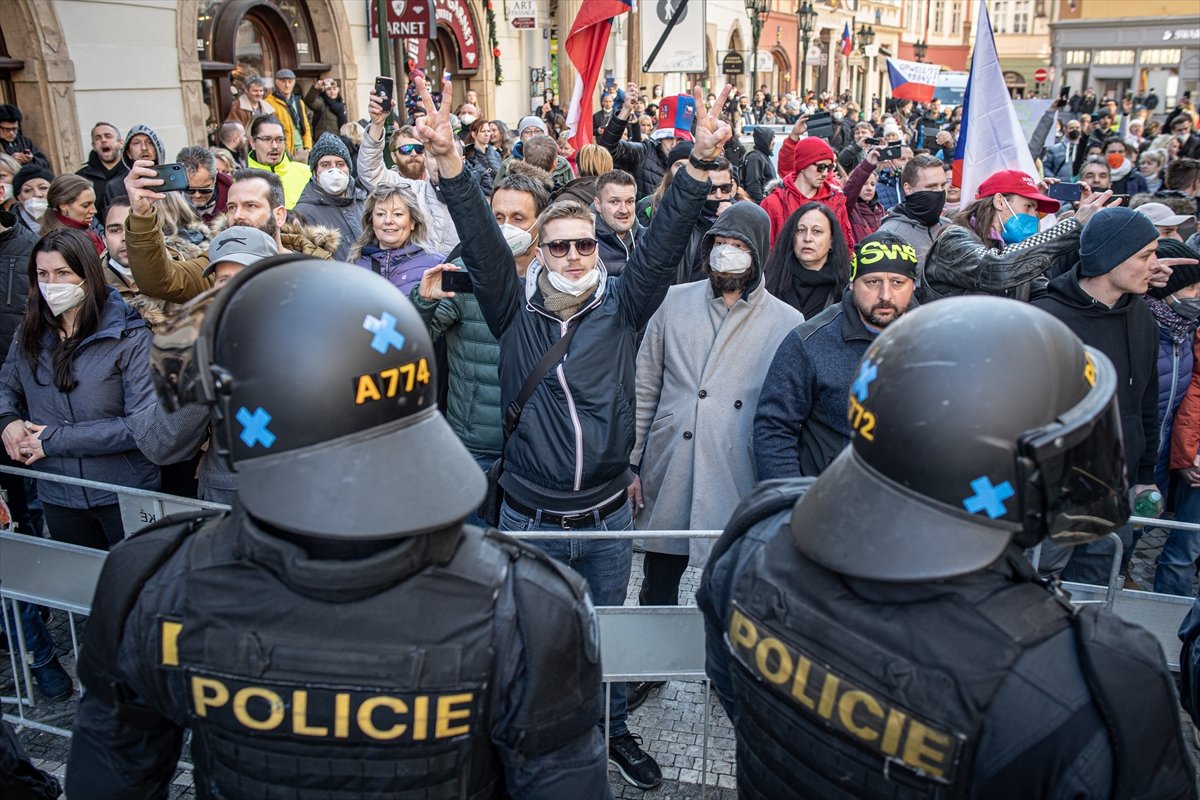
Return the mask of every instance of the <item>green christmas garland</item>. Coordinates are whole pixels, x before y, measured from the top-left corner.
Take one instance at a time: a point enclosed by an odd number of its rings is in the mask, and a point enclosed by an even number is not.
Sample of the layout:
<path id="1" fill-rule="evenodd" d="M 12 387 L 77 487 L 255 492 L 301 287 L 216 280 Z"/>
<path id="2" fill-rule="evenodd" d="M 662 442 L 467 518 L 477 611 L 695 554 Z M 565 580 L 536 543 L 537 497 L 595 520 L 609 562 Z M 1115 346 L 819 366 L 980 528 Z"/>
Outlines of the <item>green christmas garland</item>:
<path id="1" fill-rule="evenodd" d="M 500 60 L 501 53 L 496 32 L 496 23 L 494 9 L 492 0 L 486 1 L 486 16 L 488 31 L 488 39 L 492 49 L 493 65 L 495 73 L 495 77 L 494 81 L 497 86 L 503 84 L 503 75 Z"/>

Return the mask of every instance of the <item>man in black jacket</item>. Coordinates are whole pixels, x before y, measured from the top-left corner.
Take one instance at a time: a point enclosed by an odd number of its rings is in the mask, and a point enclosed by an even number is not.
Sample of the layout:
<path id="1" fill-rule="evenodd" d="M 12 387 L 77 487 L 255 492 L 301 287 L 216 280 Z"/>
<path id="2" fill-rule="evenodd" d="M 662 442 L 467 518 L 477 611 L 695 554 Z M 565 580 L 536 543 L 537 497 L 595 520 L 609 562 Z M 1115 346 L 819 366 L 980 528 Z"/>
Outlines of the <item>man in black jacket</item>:
<path id="1" fill-rule="evenodd" d="M 639 223 L 636 214 L 636 182 L 632 175 L 622 170 L 614 169 L 600 176 L 596 183 L 596 194 L 593 203 L 597 215 L 596 232 L 601 259 L 610 277 L 620 275 L 637 245 L 645 234 L 646 227 Z"/>
<path id="2" fill-rule="evenodd" d="M 0 105 L 0 148 L 5 153 L 12 156 L 22 165 L 36 163 L 47 169 L 51 169 L 48 159 L 32 141 L 20 132 L 20 123 L 22 119 L 22 113 L 17 106 L 9 104 Z"/>
<path id="3" fill-rule="evenodd" d="M 672 182 L 641 245 L 633 253 L 620 277 L 611 278 L 597 261 L 594 219 L 587 207 L 569 200 L 553 204 L 539 217 L 539 252 L 521 282 L 509 249 L 476 182 L 466 175 L 454 148 L 448 105 L 438 111 L 421 78 L 415 79 L 429 115 L 417 123 L 416 133 L 438 164 L 443 194 L 463 243 L 463 261 L 472 274 L 475 295 L 491 332 L 500 342 L 501 405 L 507 409 L 545 353 L 573 327 L 568 358 L 558 363 L 535 388 L 504 448 L 504 471 L 498 482 L 505 493 L 499 521 L 501 530 L 631 530 L 632 516 L 626 492 L 633 479 L 627 463 L 634 445 L 635 357 L 637 335 L 662 302 L 711 186 L 708 174 L 732 131 L 712 110 L 698 122 L 693 156 Z M 545 551 L 583 574 L 598 605 L 621 605 L 625 600 L 632 561 L 631 539 L 599 540 L 563 539 L 539 543 Z M 661 783 L 661 771 L 652 757 L 643 751 L 625 723 L 625 683 L 612 685 L 609 757 L 627 782 L 645 790 Z M 726 87 L 715 109 L 722 108 L 732 87 Z"/>
<path id="4" fill-rule="evenodd" d="M 1079 266 L 1050 282 L 1048 294 L 1033 303 L 1062 320 L 1087 344 L 1097 348 L 1113 362 L 1117 376 L 1117 395 L 1126 461 L 1133 494 L 1154 488 L 1154 472 L 1159 446 L 1157 378 L 1158 327 L 1148 307 L 1141 300 L 1153 280 L 1164 285 L 1176 260 L 1157 260 L 1158 231 L 1148 218 L 1128 208 L 1110 207 L 1097 212 L 1086 224 L 1080 236 Z M 1112 543 L 1104 540 L 1075 548 L 1045 542 L 1039 567 L 1045 575 L 1062 571 L 1064 579 L 1093 584 L 1106 584 L 1111 562 Z M 1133 542 L 1132 527 L 1126 525 L 1118 531 L 1128 560 Z"/>
<path id="5" fill-rule="evenodd" d="M 774 131 L 764 127 L 756 127 L 752 132 L 754 146 L 743 162 L 743 187 L 755 203 L 760 204 L 767 193 L 766 188 L 777 176 L 773 150 Z"/>
<path id="6" fill-rule="evenodd" d="M 685 94 L 664 98 L 659 109 L 658 124 L 649 141 L 623 141 L 622 137 L 638 99 L 637 85 L 630 83 L 626 90 L 625 102 L 605 127 L 599 143 L 612 154 L 615 166 L 635 174 L 640 199 L 654 192 L 668 167 L 667 159 L 673 147 L 680 141 L 693 141 L 692 124 L 702 104 Z"/>
<path id="7" fill-rule="evenodd" d="M 86 164 L 74 173 L 88 179 L 92 182 L 97 204 L 97 216 L 102 219 L 105 208 L 104 203 L 104 194 L 107 183 L 114 178 L 123 177 L 128 171 L 128 167 L 122 159 L 124 141 L 119 130 L 112 124 L 105 122 L 98 122 L 92 127 L 91 138 L 93 146 Z"/>

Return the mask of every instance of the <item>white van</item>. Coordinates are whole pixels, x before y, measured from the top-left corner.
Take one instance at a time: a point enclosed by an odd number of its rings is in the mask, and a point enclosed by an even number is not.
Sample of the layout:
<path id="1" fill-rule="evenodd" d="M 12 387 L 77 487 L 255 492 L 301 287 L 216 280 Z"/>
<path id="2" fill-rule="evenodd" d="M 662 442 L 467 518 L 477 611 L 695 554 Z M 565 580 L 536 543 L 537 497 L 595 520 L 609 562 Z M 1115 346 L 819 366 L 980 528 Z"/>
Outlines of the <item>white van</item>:
<path id="1" fill-rule="evenodd" d="M 969 72 L 954 72 L 943 70 L 939 74 L 935 82 L 934 98 L 940 100 L 942 108 L 949 110 L 962 105 L 963 100 L 966 90 Z"/>

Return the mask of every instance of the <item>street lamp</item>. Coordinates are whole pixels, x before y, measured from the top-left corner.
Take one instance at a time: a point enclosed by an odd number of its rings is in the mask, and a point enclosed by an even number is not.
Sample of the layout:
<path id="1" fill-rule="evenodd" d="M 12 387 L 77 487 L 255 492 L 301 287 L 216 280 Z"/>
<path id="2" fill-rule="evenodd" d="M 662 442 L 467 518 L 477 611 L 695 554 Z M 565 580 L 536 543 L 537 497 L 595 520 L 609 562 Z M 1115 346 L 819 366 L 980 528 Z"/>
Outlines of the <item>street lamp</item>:
<path id="1" fill-rule="evenodd" d="M 923 62 L 928 50 L 927 44 L 922 40 L 918 40 L 914 46 L 914 51 L 917 62 Z"/>
<path id="2" fill-rule="evenodd" d="M 800 4 L 797 12 L 799 28 L 801 32 L 802 47 L 801 56 L 800 89 L 800 98 L 802 103 L 806 102 L 807 59 L 811 33 L 813 32 L 818 14 L 813 7 L 811 0 L 806 0 Z"/>
<path id="3" fill-rule="evenodd" d="M 869 81 L 870 65 L 867 59 L 867 49 L 873 42 L 875 38 L 875 33 L 873 29 L 870 25 L 864 25 L 858 29 L 855 35 L 861 52 L 864 58 L 862 89 L 862 100 L 861 105 L 864 110 L 872 108 L 868 94 L 868 85 Z"/>
<path id="4" fill-rule="evenodd" d="M 751 64 L 751 96 L 752 106 L 754 94 L 758 91 L 757 70 L 757 57 L 759 40 L 768 14 L 770 10 L 770 0 L 745 0 L 745 7 L 751 21 L 752 31 L 752 41 L 750 50 Z"/>

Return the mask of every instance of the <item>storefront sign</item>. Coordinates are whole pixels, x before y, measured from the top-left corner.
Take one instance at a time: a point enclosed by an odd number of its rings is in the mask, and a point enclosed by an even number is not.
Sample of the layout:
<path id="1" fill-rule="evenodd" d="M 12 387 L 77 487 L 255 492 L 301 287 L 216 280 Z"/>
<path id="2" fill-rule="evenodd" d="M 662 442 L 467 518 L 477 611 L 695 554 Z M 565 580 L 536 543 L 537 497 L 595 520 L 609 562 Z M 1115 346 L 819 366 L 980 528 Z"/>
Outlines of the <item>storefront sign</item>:
<path id="1" fill-rule="evenodd" d="M 436 17 L 438 23 L 449 30 L 453 35 L 457 46 L 460 70 L 477 70 L 480 66 L 479 37 L 467 0 L 436 0 Z"/>
<path id="2" fill-rule="evenodd" d="M 387 38 L 428 39 L 435 37 L 435 20 L 433 0 L 387 0 L 385 7 L 387 18 Z M 372 36 L 378 39 L 377 1 L 368 0 L 370 15 Z"/>
<path id="3" fill-rule="evenodd" d="M 745 71 L 745 65 L 744 60 L 741 54 L 735 51 L 731 51 L 725 55 L 722 61 L 722 73 L 726 75 L 742 75 Z"/>
<path id="4" fill-rule="evenodd" d="M 1164 30 L 1162 33 L 1162 41 L 1189 40 L 1195 41 L 1200 40 L 1200 28 L 1193 28 L 1189 29 Z"/>
<path id="5" fill-rule="evenodd" d="M 509 0 L 506 4 L 507 16 L 513 28 L 518 29 L 532 29 L 537 27 L 537 0 Z"/>

